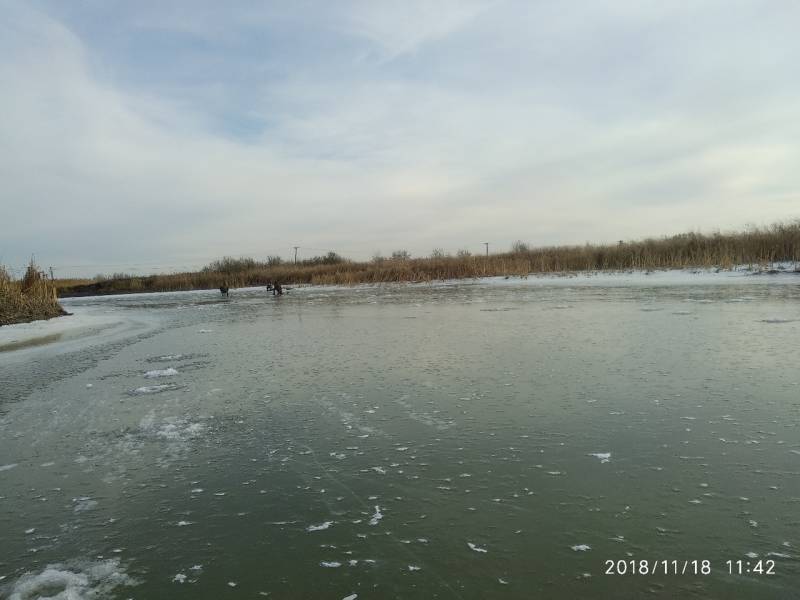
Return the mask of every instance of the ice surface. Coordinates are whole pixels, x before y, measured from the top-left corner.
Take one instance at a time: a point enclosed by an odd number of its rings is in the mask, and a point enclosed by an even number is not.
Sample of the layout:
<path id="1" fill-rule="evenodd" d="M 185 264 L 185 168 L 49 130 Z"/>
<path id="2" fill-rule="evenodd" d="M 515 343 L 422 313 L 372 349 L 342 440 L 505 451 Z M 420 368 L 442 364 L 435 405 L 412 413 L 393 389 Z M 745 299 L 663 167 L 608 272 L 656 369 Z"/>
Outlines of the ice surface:
<path id="1" fill-rule="evenodd" d="M 467 542 L 468 547 L 472 550 L 479 553 L 487 553 L 488 551 L 484 548 L 482 548 L 471 542 Z"/>
<path id="2" fill-rule="evenodd" d="M 18 464 L 16 463 L 10 463 L 12 464 L 8 464 L 0 466 L 0 472 L 10 470 L 18 466 Z"/>
<path id="3" fill-rule="evenodd" d="M 580 544 L 571 546 L 572 551 L 579 551 L 584 552 L 592 549 L 591 548 L 590 546 L 586 544 Z"/>
<path id="4" fill-rule="evenodd" d="M 590 453 L 589 456 L 593 456 L 597 458 L 602 462 L 600 463 L 606 463 L 610 461 L 611 454 L 610 452 L 606 452 L 604 453 Z"/>
<path id="5" fill-rule="evenodd" d="M 124 323 L 124 317 L 118 314 L 112 315 L 91 314 L 85 307 L 68 308 L 73 314 L 67 316 L 45 320 L 7 325 L 0 328 L 0 348 L 12 345 L 23 348 L 26 342 L 35 342 L 49 340 L 48 346 L 62 344 L 67 340 L 93 334 L 97 337 L 106 337 L 111 330 L 117 331 L 130 323 Z"/>

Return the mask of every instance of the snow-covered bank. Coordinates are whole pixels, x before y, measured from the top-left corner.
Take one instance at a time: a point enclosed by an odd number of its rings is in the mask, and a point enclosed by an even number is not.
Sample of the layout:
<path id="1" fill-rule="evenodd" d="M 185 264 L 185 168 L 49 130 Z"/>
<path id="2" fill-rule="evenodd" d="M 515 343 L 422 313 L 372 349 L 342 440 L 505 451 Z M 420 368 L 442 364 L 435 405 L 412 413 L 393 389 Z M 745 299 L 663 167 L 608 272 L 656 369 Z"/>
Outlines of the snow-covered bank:
<path id="1" fill-rule="evenodd" d="M 485 278 L 477 281 L 493 284 L 513 285 L 582 286 L 606 286 L 610 287 L 627 286 L 681 286 L 704 285 L 735 285 L 796 284 L 800 283 L 800 264 L 790 263 L 777 263 L 766 268 L 742 266 L 727 270 L 712 268 L 669 269 L 644 271 L 591 271 L 552 273 L 533 273 L 525 277 L 514 276 Z"/>

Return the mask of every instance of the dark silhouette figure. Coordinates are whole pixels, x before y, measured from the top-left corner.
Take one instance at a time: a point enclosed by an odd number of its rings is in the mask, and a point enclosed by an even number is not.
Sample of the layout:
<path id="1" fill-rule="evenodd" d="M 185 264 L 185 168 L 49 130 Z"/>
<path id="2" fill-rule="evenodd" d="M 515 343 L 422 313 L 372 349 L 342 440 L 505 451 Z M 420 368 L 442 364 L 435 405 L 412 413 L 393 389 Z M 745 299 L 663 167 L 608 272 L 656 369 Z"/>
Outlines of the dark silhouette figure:
<path id="1" fill-rule="evenodd" d="M 266 285 L 266 289 L 267 291 L 271 291 L 275 288 L 273 288 L 273 283 L 270 281 L 268 281 Z"/>
<path id="2" fill-rule="evenodd" d="M 227 283 L 226 283 L 219 287 L 222 296 L 227 297 L 229 297 L 229 288 Z"/>
<path id="3" fill-rule="evenodd" d="M 276 282 L 273 285 L 273 295 L 283 295 L 283 289 L 280 283 Z"/>

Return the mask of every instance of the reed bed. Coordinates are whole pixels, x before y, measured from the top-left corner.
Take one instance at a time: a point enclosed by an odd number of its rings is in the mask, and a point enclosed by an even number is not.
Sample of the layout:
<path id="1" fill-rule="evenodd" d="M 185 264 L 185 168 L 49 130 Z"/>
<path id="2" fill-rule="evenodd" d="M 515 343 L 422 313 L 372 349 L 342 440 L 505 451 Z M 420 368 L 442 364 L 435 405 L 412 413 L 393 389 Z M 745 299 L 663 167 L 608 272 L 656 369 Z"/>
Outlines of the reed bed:
<path id="1" fill-rule="evenodd" d="M 59 285 L 59 292 L 62 296 L 209 289 L 216 288 L 224 284 L 232 288 L 264 285 L 272 280 L 285 284 L 312 284 L 345 285 L 391 282 L 414 282 L 494 276 L 525 276 L 529 274 L 607 270 L 616 271 L 708 267 L 728 269 L 738 265 L 764 265 L 784 261 L 800 262 L 800 220 L 762 228 L 752 227 L 736 233 L 691 233 L 612 244 L 538 247 L 517 242 L 509 252 L 473 256 L 462 252 L 453 257 L 436 251 L 428 258 L 408 258 L 406 252 L 396 252 L 394 257 L 363 262 L 349 261 L 333 255 L 318 257 L 297 265 L 284 263 L 274 257 L 262 262 L 249 258 L 242 259 L 222 258 L 199 272 L 144 276 L 117 275 L 85 284 Z"/>
<path id="2" fill-rule="evenodd" d="M 21 280 L 13 280 L 7 269 L 0 265 L 0 326 L 16 323 L 47 319 L 67 314 L 58 302 L 55 284 L 46 278 L 33 262 L 28 267 L 24 276 Z"/>

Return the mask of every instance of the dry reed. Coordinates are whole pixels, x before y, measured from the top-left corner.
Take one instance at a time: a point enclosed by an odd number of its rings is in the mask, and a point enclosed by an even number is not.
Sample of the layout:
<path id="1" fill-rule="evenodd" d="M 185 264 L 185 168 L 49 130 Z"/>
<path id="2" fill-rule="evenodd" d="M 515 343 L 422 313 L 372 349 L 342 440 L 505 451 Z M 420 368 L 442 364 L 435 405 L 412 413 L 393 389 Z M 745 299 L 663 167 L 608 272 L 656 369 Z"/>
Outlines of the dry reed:
<path id="1" fill-rule="evenodd" d="M 55 284 L 48 280 L 35 264 L 31 261 L 22 280 L 17 281 L 12 279 L 9 273 L 4 267 L 0 265 L 0 326 L 15 323 L 26 322 L 43 319 L 47 319 L 66 314 L 58 302 Z"/>
<path id="2" fill-rule="evenodd" d="M 138 277 L 121 275 L 82 285 L 59 285 L 59 293 L 64 296 L 202 289 L 214 289 L 225 283 L 231 288 L 264 285 L 271 280 L 286 284 L 333 284 L 346 285 L 388 282 L 414 282 L 492 276 L 525 276 L 531 273 L 545 273 L 602 270 L 644 270 L 699 267 L 731 268 L 737 265 L 765 265 L 777 261 L 800 261 L 800 220 L 788 223 L 779 223 L 763 228 L 752 227 L 737 233 L 688 233 L 668 237 L 602 245 L 560 246 L 532 248 L 521 242 L 516 243 L 511 252 L 474 256 L 461 252 L 456 256 L 446 256 L 438 250 L 429 258 L 409 258 L 397 253 L 397 257 L 356 263 L 342 259 L 314 260 L 296 266 L 272 259 L 260 263 L 252 259 L 223 259 L 198 272 Z"/>

